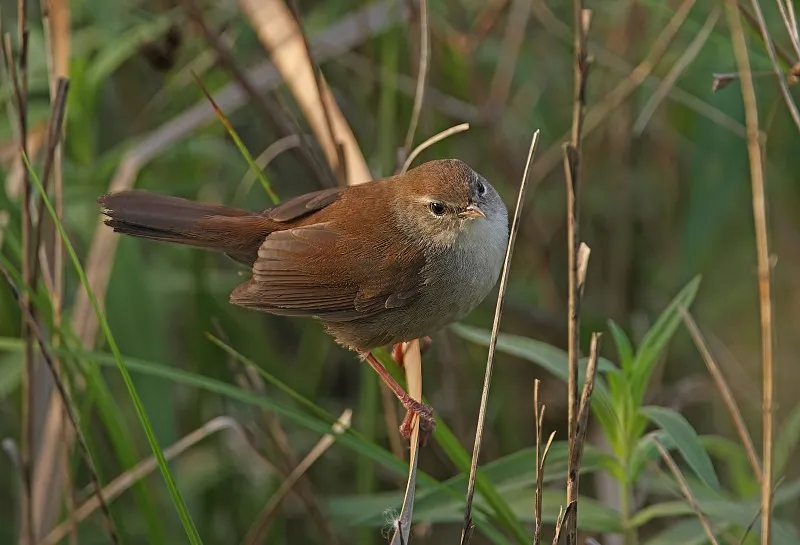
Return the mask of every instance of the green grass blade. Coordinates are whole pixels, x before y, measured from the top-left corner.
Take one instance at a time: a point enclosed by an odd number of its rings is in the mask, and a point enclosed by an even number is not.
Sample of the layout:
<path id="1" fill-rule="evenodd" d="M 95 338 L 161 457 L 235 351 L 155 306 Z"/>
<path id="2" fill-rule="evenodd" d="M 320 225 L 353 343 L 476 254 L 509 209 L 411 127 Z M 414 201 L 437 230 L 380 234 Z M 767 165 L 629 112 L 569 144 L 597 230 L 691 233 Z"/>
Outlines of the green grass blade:
<path id="1" fill-rule="evenodd" d="M 193 74 L 198 84 L 208 100 L 226 130 L 234 142 L 238 150 L 245 159 L 255 175 L 256 175 L 265 191 L 274 204 L 278 204 L 281 201 L 272 188 L 270 183 L 261 169 L 257 165 L 246 147 L 226 117 L 202 82 L 199 77 Z"/>

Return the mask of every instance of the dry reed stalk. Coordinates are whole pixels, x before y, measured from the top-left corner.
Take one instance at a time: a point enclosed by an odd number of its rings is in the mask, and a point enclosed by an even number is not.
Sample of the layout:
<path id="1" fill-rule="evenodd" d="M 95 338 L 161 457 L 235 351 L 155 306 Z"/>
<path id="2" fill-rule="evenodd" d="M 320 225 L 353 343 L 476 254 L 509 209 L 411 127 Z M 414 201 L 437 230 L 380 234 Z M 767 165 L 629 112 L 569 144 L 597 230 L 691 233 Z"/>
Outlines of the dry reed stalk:
<path id="1" fill-rule="evenodd" d="M 269 52 L 272 60 L 301 108 L 324 152 L 327 160 L 336 173 L 344 169 L 347 185 L 369 182 L 372 177 L 352 131 L 323 78 L 319 78 L 321 93 L 317 89 L 317 77 L 306 48 L 300 27 L 285 2 L 281 0 L 239 0 L 240 5 L 260 39 Z M 339 145 L 345 165 L 340 165 Z"/>
<path id="2" fill-rule="evenodd" d="M 251 448 L 245 432 L 235 420 L 226 416 L 221 416 L 213 419 L 163 450 L 165 459 L 171 461 L 203 439 L 215 433 L 228 429 L 236 431 Z M 154 472 L 158 467 L 155 457 L 151 455 L 110 482 L 102 490 L 102 497 L 109 502 L 113 501 L 143 478 Z M 75 522 L 81 522 L 85 520 L 101 506 L 100 495 L 93 494 L 77 507 L 75 513 Z M 57 545 L 69 533 L 69 522 L 64 522 L 54 527 L 43 539 L 38 545 Z M 268 462 L 259 456 L 264 463 Z"/>
<path id="3" fill-rule="evenodd" d="M 713 545 L 719 545 L 715 537 L 709 521 L 705 515 L 700 509 L 696 499 L 688 485 L 677 464 L 669 453 L 655 436 L 652 439 L 664 460 L 678 483 L 681 490 L 690 506 L 695 513 L 709 541 Z"/>
<path id="4" fill-rule="evenodd" d="M 346 409 L 333 425 L 332 432 L 323 436 L 304 458 L 292 471 L 281 484 L 278 490 L 271 496 L 269 504 L 262 511 L 255 522 L 251 527 L 243 541 L 244 545 L 256 545 L 260 543 L 277 511 L 283 501 L 298 481 L 308 470 L 336 441 L 336 435 L 342 435 L 350 426 L 352 414 L 351 409 Z"/>
<path id="5" fill-rule="evenodd" d="M 581 146 L 583 135 L 584 113 L 586 105 L 586 83 L 589 67 L 589 59 L 586 47 L 592 12 L 583 8 L 583 0 L 573 0 L 574 27 L 573 102 L 572 123 L 569 142 L 563 145 L 566 192 L 568 273 L 568 435 L 567 508 L 564 517 L 568 545 L 577 545 L 577 527 L 578 473 L 573 461 L 580 458 L 577 439 L 579 405 L 578 384 L 579 334 L 579 319 L 582 284 L 579 279 L 579 193 L 581 180 L 582 162 Z"/>
<path id="6" fill-rule="evenodd" d="M 771 541 L 772 490 L 773 414 L 774 373 L 772 311 L 770 277 L 771 271 L 768 244 L 765 185 L 757 105 L 746 42 L 735 0 L 726 0 L 725 7 L 741 84 L 740 86 L 744 105 L 747 134 L 747 143 L 752 191 L 752 202 L 755 226 L 762 344 L 762 406 L 763 446 L 762 451 L 763 473 L 761 481 L 761 544 L 768 545 Z M 768 35 L 764 36 L 771 59 L 775 62 Z M 761 26 L 763 22 L 758 3 L 753 3 Z M 786 82 L 779 76 L 783 88 Z M 800 129 L 800 118 L 796 118 L 796 122 Z"/>
<path id="7" fill-rule="evenodd" d="M 720 368 L 716 362 L 699 328 L 691 315 L 685 308 L 681 307 L 681 312 L 684 322 L 714 381 L 730 414 L 755 476 L 760 482 L 762 478 L 762 469 L 756 450 L 734 396 Z"/>
<path id="8" fill-rule="evenodd" d="M 468 545 L 475 527 L 471 518 L 477 472 L 483 435 L 496 346 L 510 268 L 511 258 L 513 254 L 515 240 L 520 226 L 520 218 L 532 163 L 534 159 L 538 143 L 540 131 L 536 130 L 532 136 L 526 164 L 520 186 L 501 275 L 498 295 L 490 340 L 477 424 L 466 497 L 466 503 L 460 545 Z"/>

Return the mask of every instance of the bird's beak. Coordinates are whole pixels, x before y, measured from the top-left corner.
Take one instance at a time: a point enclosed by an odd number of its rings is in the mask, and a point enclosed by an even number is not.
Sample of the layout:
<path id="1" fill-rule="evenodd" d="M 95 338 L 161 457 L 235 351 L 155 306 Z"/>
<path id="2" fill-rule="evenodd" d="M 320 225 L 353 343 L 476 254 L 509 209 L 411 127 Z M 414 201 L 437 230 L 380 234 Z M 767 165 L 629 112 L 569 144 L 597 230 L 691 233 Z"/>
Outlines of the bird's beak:
<path id="1" fill-rule="evenodd" d="M 486 218 L 486 216 L 482 210 L 476 205 L 470 204 L 461 212 L 458 215 L 459 218 L 464 219 Z"/>

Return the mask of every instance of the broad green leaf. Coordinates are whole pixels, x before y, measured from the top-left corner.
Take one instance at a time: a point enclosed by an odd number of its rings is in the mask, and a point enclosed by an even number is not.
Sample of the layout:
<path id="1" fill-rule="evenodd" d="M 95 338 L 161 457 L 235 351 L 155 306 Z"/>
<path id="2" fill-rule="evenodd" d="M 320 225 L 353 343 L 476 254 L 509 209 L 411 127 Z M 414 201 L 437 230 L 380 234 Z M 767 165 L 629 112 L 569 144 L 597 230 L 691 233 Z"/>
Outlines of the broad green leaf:
<path id="1" fill-rule="evenodd" d="M 640 409 L 640 413 L 659 427 L 670 437 L 686 462 L 702 481 L 714 490 L 719 491 L 720 485 L 711 460 L 695 431 L 682 415 L 676 411 L 662 407 L 649 406 Z"/>
<path id="2" fill-rule="evenodd" d="M 704 530 L 695 516 L 683 521 L 672 523 L 663 531 L 644 542 L 644 545 L 704 545 L 709 542 Z M 716 526 L 716 531 L 720 532 L 728 529 L 732 525 L 729 524 L 721 526 Z"/>
<path id="3" fill-rule="evenodd" d="M 639 345 L 630 370 L 630 381 L 629 385 L 633 393 L 633 398 L 636 404 L 640 403 L 649 382 L 652 370 L 660 354 L 673 335 L 681 320 L 680 307 L 689 308 L 697 292 L 701 279 L 698 275 L 683 288 L 662 313 L 644 337 Z"/>
<path id="4" fill-rule="evenodd" d="M 546 343 L 520 336 L 502 333 L 498 335 L 497 349 L 502 352 L 534 362 L 558 378 L 566 382 L 568 378 L 568 357 L 565 351 Z M 605 358 L 599 358 L 597 366 L 597 373 L 591 402 L 591 406 L 602 427 L 607 433 L 618 426 L 617 416 L 614 410 L 608 390 L 601 374 L 616 371 L 616 366 Z M 451 329 L 461 337 L 484 346 L 488 346 L 490 342 L 491 332 L 484 329 L 458 323 L 452 325 Z M 579 361 L 579 384 L 583 384 L 588 360 L 584 358 Z"/>
<path id="5" fill-rule="evenodd" d="M 629 520 L 632 527 L 637 528 L 654 520 L 662 518 L 669 518 L 695 514 L 692 508 L 686 501 L 668 501 L 650 505 L 640 510 Z"/>

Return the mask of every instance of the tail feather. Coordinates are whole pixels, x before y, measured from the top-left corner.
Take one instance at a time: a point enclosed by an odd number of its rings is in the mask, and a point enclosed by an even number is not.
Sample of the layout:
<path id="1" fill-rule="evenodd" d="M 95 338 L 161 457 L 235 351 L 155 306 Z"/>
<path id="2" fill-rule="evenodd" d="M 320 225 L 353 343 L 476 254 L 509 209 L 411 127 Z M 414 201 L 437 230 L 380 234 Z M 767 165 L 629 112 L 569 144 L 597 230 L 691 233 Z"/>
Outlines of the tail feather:
<path id="1" fill-rule="evenodd" d="M 104 209 L 105 224 L 113 228 L 115 232 L 148 239 L 185 245 L 225 252 L 236 260 L 250 265 L 255 261 L 259 247 L 271 230 L 271 222 L 258 212 L 197 202 L 181 198 L 136 190 L 131 190 L 107 194 L 97 200 Z"/>

